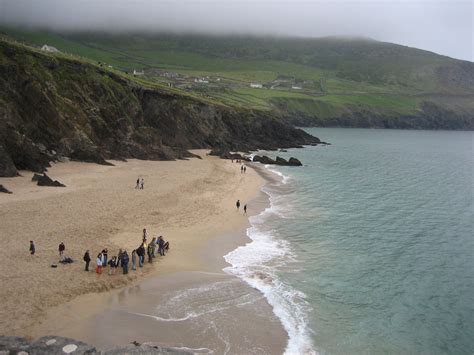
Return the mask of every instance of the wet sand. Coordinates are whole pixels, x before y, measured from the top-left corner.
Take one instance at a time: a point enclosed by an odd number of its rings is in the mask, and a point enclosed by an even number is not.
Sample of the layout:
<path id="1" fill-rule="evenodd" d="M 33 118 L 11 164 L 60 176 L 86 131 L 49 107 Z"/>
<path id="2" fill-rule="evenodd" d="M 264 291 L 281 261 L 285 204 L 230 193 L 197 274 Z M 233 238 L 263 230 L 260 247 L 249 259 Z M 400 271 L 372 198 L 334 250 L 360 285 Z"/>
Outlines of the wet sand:
<path id="1" fill-rule="evenodd" d="M 2 223 L 0 227 L 2 270 L 7 270 L 0 295 L 2 299 L 0 333 L 31 336 L 54 334 L 74 337 L 104 348 L 130 343 L 135 340 L 141 342 L 157 342 L 164 345 L 211 349 L 216 352 L 282 353 L 288 337 L 262 296 L 238 279 L 222 272 L 225 263 L 222 257 L 225 253 L 246 242 L 245 229 L 248 225 L 247 217 L 236 211 L 234 204 L 238 197 L 244 203 L 258 195 L 264 180 L 251 168 L 242 176 L 238 165 L 199 153 L 205 159 L 173 162 L 146 162 L 142 161 L 116 162 L 117 166 L 108 167 L 82 163 L 58 164 L 51 168 L 49 174 L 67 185 L 66 189 L 38 187 L 29 181 L 31 173 L 23 172 L 24 178 L 0 179 L 14 194 L 0 197 Z M 161 234 L 171 241 L 171 252 L 153 264 L 128 276 L 97 275 L 83 272 L 82 254 L 89 247 L 92 259 L 105 245 L 112 256 L 120 246 L 130 250 L 139 244 L 142 227 L 147 227 L 152 236 Z M 67 254 L 79 262 L 54 269 L 49 268 L 49 263 L 57 261 L 56 250 L 60 241 L 65 241 Z M 248 214 L 257 213 L 266 202 L 261 194 L 250 206 Z M 38 254 L 31 258 L 27 252 L 29 239 L 35 239 Z M 134 184 L 138 175 L 145 177 L 145 191 L 134 190 Z M 18 261 L 20 268 L 7 268 L 14 255 L 23 255 Z M 19 293 L 22 297 L 22 303 L 15 302 Z"/>

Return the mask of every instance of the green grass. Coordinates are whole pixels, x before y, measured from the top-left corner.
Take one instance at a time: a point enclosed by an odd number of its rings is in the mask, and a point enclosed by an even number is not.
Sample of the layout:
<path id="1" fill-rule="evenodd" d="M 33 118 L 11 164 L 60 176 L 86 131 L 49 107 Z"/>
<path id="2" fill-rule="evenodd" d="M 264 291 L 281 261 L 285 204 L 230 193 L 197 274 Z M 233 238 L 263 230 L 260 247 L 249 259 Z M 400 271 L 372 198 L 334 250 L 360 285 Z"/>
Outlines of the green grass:
<path id="1" fill-rule="evenodd" d="M 387 114 L 392 116 L 415 114 L 423 100 L 445 95 L 474 95 L 474 84 L 469 73 L 474 72 L 474 64 L 456 60 L 417 49 L 368 40 L 314 39 L 285 39 L 238 37 L 215 37 L 162 34 L 151 35 L 141 34 L 129 34 L 115 35 L 96 33 L 59 34 L 6 28 L 0 28 L 0 32 L 15 39 L 38 47 L 46 44 L 55 46 L 62 52 L 58 57 L 78 59 L 94 65 L 101 62 L 114 67 L 104 69 L 145 86 L 210 102 L 239 107 L 270 111 L 277 110 L 289 113 L 301 113 L 323 117 L 337 116 L 353 110 Z M 134 77 L 124 73 L 140 68 L 165 70 L 176 72 L 187 77 L 187 83 L 192 83 L 192 77 L 210 76 L 212 84 L 196 86 L 186 91 L 167 87 L 168 79 L 159 77 Z M 291 83 L 286 88 L 278 87 L 273 90 L 249 88 L 249 83 L 256 82 L 269 85 L 279 77 L 291 78 L 300 83 L 304 81 L 304 91 L 291 90 Z M 458 100 L 456 104 L 446 98 L 446 106 L 466 108 L 468 100 Z M 441 74 L 440 68 L 448 74 Z"/>

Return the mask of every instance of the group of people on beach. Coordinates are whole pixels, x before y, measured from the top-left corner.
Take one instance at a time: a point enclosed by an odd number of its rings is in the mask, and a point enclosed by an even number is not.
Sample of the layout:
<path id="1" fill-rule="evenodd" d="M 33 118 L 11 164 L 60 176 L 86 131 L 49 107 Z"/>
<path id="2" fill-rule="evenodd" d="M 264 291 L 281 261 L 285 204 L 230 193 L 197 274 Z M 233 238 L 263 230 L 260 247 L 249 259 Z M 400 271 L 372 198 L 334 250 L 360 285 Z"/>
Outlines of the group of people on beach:
<path id="1" fill-rule="evenodd" d="M 133 250 L 130 257 L 126 249 L 119 249 L 118 254 L 109 258 L 109 253 L 107 248 L 105 248 L 97 255 L 96 262 L 96 268 L 95 270 L 97 274 L 102 274 L 104 268 L 109 267 L 108 275 L 115 275 L 117 268 L 121 267 L 124 274 L 128 274 L 130 261 L 132 265 L 132 270 L 136 270 L 137 265 L 142 268 L 145 262 L 145 257 L 148 256 L 148 262 L 152 263 L 157 254 L 164 257 L 170 248 L 169 242 L 164 240 L 163 236 L 153 237 L 150 243 L 147 243 L 148 233 L 145 227 L 143 230 L 142 242 L 137 248 Z M 58 247 L 59 258 L 61 263 L 69 263 L 74 261 L 70 258 L 64 256 L 66 248 L 64 242 L 61 242 Z M 85 262 L 85 271 L 89 272 L 89 267 L 92 260 L 89 250 L 86 250 L 82 260 Z M 31 255 L 34 255 L 36 251 L 36 246 L 33 240 L 30 240 L 30 245 L 29 250 Z M 57 267 L 54 263 L 52 266 Z"/>
<path id="2" fill-rule="evenodd" d="M 108 260 L 108 249 L 106 248 L 101 251 L 97 256 L 96 261 L 96 274 L 102 274 L 104 268 L 109 267 L 109 275 L 114 275 L 118 267 L 122 268 L 124 274 L 128 274 L 130 261 L 132 266 L 132 270 L 136 270 L 137 266 L 142 268 L 145 263 L 145 257 L 148 256 L 148 262 L 152 263 L 157 254 L 164 257 L 170 246 L 169 242 L 163 240 L 163 236 L 153 237 L 150 243 L 147 242 L 148 234 L 146 228 L 144 228 L 143 231 L 142 243 L 136 248 L 132 252 L 130 257 L 127 251 L 120 249 L 117 256 L 113 256 Z M 83 259 L 86 264 L 85 267 L 85 271 L 89 271 L 89 265 L 91 261 L 89 250 L 88 249 L 84 255 Z"/>
<path id="3" fill-rule="evenodd" d="M 240 210 L 241 203 L 239 199 L 238 201 L 237 199 L 236 204 L 237 211 L 241 211 Z M 247 212 L 247 205 L 246 203 L 243 207 L 244 214 L 248 213 Z"/>

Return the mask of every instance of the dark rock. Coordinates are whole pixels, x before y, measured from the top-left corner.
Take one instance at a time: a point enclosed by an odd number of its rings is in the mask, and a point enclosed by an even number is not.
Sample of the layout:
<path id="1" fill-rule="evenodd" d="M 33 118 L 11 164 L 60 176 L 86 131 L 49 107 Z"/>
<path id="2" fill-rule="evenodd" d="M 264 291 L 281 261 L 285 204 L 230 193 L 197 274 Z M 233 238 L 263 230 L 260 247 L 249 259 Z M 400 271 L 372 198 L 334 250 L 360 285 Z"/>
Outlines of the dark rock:
<path id="1" fill-rule="evenodd" d="M 0 143 L 0 177 L 10 177 L 17 176 L 18 174 L 17 170 L 10 156 L 2 145 Z"/>
<path id="2" fill-rule="evenodd" d="M 133 344 L 125 347 L 119 347 L 115 348 L 105 351 L 101 352 L 101 355 L 113 355 L 134 354 L 161 355 L 165 354 L 180 355 L 185 355 L 194 354 L 194 352 L 181 349 L 177 349 L 172 347 L 167 347 L 136 343 L 140 345 Z"/>
<path id="3" fill-rule="evenodd" d="M 282 158 L 277 156 L 275 160 L 275 164 L 277 165 L 281 165 L 283 166 L 288 165 L 288 161 Z"/>
<path id="4" fill-rule="evenodd" d="M 42 175 L 35 173 L 34 172 L 32 179 L 32 181 L 36 182 L 40 180 L 40 178 L 44 175 Z"/>
<path id="5" fill-rule="evenodd" d="M 63 187 L 65 187 L 65 185 L 56 180 L 53 181 L 50 177 L 45 174 L 42 177 L 41 175 L 37 182 L 37 185 L 40 186 Z"/>
<path id="6" fill-rule="evenodd" d="M 91 355 L 109 355 L 138 354 L 157 355 L 161 354 L 180 355 L 186 355 L 193 354 L 193 352 L 177 348 L 169 347 L 165 347 L 160 345 L 146 344 L 141 344 L 135 341 L 130 345 L 123 347 L 118 347 L 104 351 L 99 351 L 94 347 L 83 342 L 68 338 L 56 336 L 45 336 L 30 343 L 24 337 L 12 337 L 0 336 L 0 353 L 11 354 L 16 354 L 23 352 L 33 355 L 62 355 L 66 354 Z"/>
<path id="7" fill-rule="evenodd" d="M 96 348 L 87 344 L 73 339 L 53 336 L 45 336 L 31 343 L 27 351 L 29 354 L 54 355 L 63 355 L 68 353 L 77 354 L 91 354 L 98 354 Z"/>
<path id="8" fill-rule="evenodd" d="M 293 166 L 302 166 L 301 160 L 300 162 L 297 158 L 291 157 L 288 162 L 288 165 Z"/>
<path id="9" fill-rule="evenodd" d="M 262 156 L 256 155 L 253 157 L 253 161 L 255 162 L 259 162 L 266 165 L 267 164 L 275 165 L 275 161 L 272 159 L 266 156 Z"/>
<path id="10" fill-rule="evenodd" d="M 26 338 L 21 337 L 9 336 L 0 336 L 0 352 L 6 352 L 6 354 L 16 354 L 21 351 L 25 351 L 28 349 L 29 345 L 28 340 L 27 342 Z"/>
<path id="11" fill-rule="evenodd" d="M 11 194 L 12 192 L 7 189 L 2 185 L 0 185 L 0 192 L 3 193 Z"/>
<path id="12" fill-rule="evenodd" d="M 287 152 L 287 150 L 285 149 L 279 149 L 280 152 Z M 318 143 L 313 143 L 316 144 Z"/>
<path id="13" fill-rule="evenodd" d="M 259 162 L 263 164 L 277 165 L 284 166 L 302 166 L 302 164 L 298 159 L 291 157 L 288 161 L 282 158 L 277 156 L 275 160 L 273 160 L 267 156 L 263 156 L 255 155 L 253 159 L 254 162 Z"/>

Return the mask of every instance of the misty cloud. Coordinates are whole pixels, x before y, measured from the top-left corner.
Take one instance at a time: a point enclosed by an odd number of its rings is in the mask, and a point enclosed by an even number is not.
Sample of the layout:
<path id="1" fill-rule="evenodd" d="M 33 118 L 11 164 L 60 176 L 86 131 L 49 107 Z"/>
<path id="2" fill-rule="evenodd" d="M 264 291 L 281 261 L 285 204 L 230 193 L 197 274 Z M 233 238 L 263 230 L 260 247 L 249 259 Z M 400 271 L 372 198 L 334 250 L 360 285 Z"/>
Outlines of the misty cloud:
<path id="1" fill-rule="evenodd" d="M 195 0 L 5 0 L 0 0 L 0 24 L 48 28 L 63 31 L 67 30 L 150 31 L 199 32 L 217 34 L 226 34 L 230 33 L 316 37 L 332 35 L 341 36 L 362 36 L 384 41 L 397 43 L 429 50 L 461 59 L 474 61 L 473 25 L 474 9 L 473 0 L 438 1 L 420 0 L 407 1 L 401 0 L 383 1 L 355 0 L 351 1 L 331 0 Z"/>

